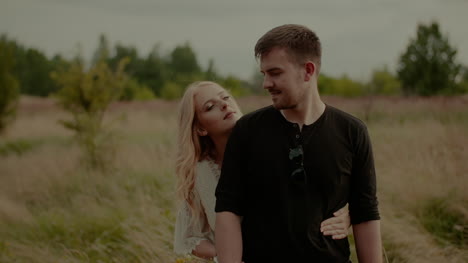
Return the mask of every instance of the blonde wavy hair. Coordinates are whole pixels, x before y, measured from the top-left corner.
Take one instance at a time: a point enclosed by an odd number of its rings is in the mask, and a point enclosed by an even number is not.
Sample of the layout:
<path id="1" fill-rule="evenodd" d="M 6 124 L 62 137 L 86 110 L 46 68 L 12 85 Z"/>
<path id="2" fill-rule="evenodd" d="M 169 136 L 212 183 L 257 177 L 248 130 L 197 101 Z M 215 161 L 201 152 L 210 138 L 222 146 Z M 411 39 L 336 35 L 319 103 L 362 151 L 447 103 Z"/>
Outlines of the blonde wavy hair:
<path id="1" fill-rule="evenodd" d="M 176 165 L 177 187 L 177 195 L 179 199 L 184 200 L 188 203 L 192 215 L 191 220 L 191 224 L 195 224 L 200 223 L 200 219 L 204 217 L 205 213 L 199 196 L 194 190 L 196 175 L 196 167 L 198 162 L 205 159 L 210 158 L 214 159 L 214 144 L 209 136 L 200 137 L 197 132 L 196 128 L 197 122 L 196 112 L 194 98 L 197 92 L 200 88 L 213 85 L 220 86 L 219 84 L 209 81 L 201 81 L 190 84 L 187 88 L 181 100 L 179 107 L 179 111 L 178 128 L 179 132 L 178 137 L 178 144 Z"/>

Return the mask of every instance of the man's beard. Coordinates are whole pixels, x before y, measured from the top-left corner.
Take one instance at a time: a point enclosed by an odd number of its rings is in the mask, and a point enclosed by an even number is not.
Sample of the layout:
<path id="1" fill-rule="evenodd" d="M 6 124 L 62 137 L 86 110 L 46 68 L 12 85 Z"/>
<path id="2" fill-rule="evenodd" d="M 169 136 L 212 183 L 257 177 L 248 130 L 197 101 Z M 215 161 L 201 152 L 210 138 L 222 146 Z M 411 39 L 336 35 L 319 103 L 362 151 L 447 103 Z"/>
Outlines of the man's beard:
<path id="1" fill-rule="evenodd" d="M 273 107 L 278 110 L 284 110 L 293 109 L 297 108 L 297 104 L 287 103 L 277 103 L 273 102 Z"/>

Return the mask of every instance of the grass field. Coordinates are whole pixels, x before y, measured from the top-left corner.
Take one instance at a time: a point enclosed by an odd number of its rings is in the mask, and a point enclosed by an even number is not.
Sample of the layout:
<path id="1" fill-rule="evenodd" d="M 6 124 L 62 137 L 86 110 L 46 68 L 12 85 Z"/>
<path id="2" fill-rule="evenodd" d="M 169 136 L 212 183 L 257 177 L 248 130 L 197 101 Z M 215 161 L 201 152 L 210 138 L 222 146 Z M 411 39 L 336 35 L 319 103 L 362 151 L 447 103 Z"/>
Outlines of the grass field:
<path id="1" fill-rule="evenodd" d="M 73 142 L 72 134 L 57 123 L 59 119 L 68 119 L 67 114 L 59 109 L 51 99 L 23 97 L 20 102 L 18 117 L 5 136 L 0 138 L 0 262 L 176 262 L 178 257 L 172 253 L 172 235 L 175 218 L 174 166 L 177 102 L 154 101 L 113 104 L 109 112 L 107 120 L 122 119 L 112 125 L 117 139 L 116 161 L 110 173 L 89 172 L 80 165 L 80 150 Z M 350 99 L 324 97 L 327 103 L 350 112 L 366 122 L 373 142 L 377 170 L 383 242 L 389 262 L 468 262 L 468 96 L 448 98 L 385 98 L 381 97 Z M 269 97 L 249 97 L 238 100 L 245 113 L 270 103 Z"/>

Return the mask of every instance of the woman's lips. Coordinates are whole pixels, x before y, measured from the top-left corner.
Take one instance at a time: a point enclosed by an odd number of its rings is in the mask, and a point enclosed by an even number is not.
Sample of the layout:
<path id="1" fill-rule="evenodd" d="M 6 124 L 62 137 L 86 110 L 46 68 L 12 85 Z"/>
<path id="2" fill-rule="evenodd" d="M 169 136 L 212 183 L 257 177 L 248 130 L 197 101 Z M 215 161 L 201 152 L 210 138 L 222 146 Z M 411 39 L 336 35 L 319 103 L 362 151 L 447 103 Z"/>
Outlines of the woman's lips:
<path id="1" fill-rule="evenodd" d="M 225 115 L 224 120 L 229 118 L 232 117 L 235 112 L 229 112 Z"/>

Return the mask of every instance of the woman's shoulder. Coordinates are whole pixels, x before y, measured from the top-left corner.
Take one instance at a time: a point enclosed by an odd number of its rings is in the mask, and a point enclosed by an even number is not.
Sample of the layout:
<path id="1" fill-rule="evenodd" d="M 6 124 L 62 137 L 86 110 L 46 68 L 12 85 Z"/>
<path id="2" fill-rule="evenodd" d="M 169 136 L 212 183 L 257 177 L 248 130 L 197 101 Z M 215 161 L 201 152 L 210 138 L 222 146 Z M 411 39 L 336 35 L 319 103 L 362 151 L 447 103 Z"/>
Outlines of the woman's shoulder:
<path id="1" fill-rule="evenodd" d="M 198 161 L 196 165 L 196 169 L 197 171 L 200 170 L 206 169 L 208 166 L 208 160 L 205 159 L 205 160 Z"/>
<path id="2" fill-rule="evenodd" d="M 219 180 L 220 170 L 217 164 L 213 161 L 209 159 L 205 159 L 198 162 L 196 167 L 197 181 L 204 181 L 208 180 L 212 181 L 214 178 L 217 182 L 218 178 Z"/>

